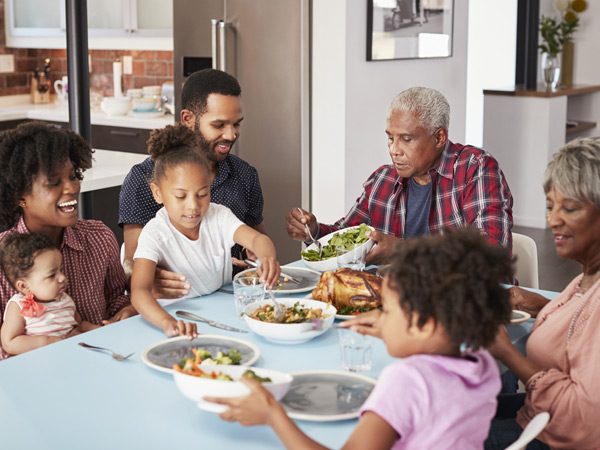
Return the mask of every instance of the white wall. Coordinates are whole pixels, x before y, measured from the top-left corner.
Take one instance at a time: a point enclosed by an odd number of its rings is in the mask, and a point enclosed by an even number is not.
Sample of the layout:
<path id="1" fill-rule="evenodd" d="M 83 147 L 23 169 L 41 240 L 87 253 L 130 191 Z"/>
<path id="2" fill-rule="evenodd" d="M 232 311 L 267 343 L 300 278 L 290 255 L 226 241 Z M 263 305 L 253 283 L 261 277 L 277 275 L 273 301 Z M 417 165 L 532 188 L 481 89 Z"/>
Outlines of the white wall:
<path id="1" fill-rule="evenodd" d="M 501 88 L 514 85 L 516 60 L 516 40 L 517 0 L 478 0 L 470 3 L 469 9 L 467 74 L 466 143 L 481 147 L 483 142 L 483 89 Z"/>
<path id="2" fill-rule="evenodd" d="M 385 121 L 388 104 L 397 93 L 412 86 L 425 86 L 437 89 L 446 95 L 451 105 L 450 140 L 464 143 L 465 133 L 468 1 L 455 0 L 453 43 L 453 56 L 448 58 L 422 59 L 366 62 L 366 1 L 313 0 L 313 52 L 312 183 L 312 210 L 321 222 L 331 222 L 343 216 L 362 191 L 362 184 L 378 166 L 389 163 L 385 131 Z"/>

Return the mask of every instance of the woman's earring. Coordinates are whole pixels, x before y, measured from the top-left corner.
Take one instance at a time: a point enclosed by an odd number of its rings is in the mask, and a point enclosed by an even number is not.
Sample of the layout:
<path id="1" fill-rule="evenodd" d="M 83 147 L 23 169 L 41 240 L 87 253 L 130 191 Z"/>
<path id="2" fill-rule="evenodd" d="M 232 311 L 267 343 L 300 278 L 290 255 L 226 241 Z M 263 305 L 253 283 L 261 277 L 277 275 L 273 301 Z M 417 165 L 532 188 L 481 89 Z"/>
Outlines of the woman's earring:
<path id="1" fill-rule="evenodd" d="M 19 206 L 23 208 L 24 207 L 26 206 L 26 202 L 22 200 L 21 202 L 20 200 Z"/>

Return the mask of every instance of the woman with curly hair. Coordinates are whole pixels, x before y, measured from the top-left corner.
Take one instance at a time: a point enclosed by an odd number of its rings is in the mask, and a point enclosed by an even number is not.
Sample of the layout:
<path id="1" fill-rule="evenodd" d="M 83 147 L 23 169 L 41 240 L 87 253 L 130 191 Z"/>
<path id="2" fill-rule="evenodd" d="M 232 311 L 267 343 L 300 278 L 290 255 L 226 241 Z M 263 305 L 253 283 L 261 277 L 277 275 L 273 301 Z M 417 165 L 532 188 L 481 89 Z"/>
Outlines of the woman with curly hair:
<path id="1" fill-rule="evenodd" d="M 83 320 L 99 325 L 123 319 L 135 314 L 125 290 L 125 276 L 120 262 L 119 249 L 114 235 L 109 228 L 99 221 L 78 219 L 78 201 L 82 173 L 91 166 L 92 151 L 88 143 L 74 132 L 60 129 L 38 122 L 28 122 L 0 134 L 0 232 L 0 243 L 8 234 L 41 232 L 48 236 L 60 250 L 62 254 L 65 273 L 69 281 L 66 291 L 72 298 Z M 5 273 L 0 270 L 0 319 L 3 314 L 7 303 L 17 292 L 7 279 Z M 0 360 L 8 355 L 1 351 Z"/>
<path id="2" fill-rule="evenodd" d="M 361 417 L 356 428 L 343 448 L 396 449 L 481 449 L 496 409 L 496 399 L 500 386 L 498 366 L 490 354 L 483 349 L 494 340 L 498 326 L 510 320 L 509 292 L 499 284 L 499 279 L 512 276 L 511 256 L 504 248 L 487 243 L 480 231 L 466 228 L 455 228 L 438 235 L 430 235 L 406 241 L 397 246 L 383 284 L 382 295 L 383 312 L 364 314 L 341 325 L 382 338 L 390 355 L 400 359 L 384 368 L 373 391 L 361 408 Z M 302 433 L 268 391 L 253 380 L 243 379 L 252 392 L 246 397 L 228 399 L 204 398 L 230 407 L 220 415 L 225 420 L 238 421 L 243 425 L 266 424 L 272 427 L 287 448 L 324 448 Z"/>
<path id="3" fill-rule="evenodd" d="M 512 289 L 518 293 L 512 299 L 514 306 L 537 315 L 526 349 L 526 358 L 511 343 L 506 331 L 502 327 L 496 342 L 489 350 L 525 384 L 526 393 L 500 395 L 497 415 L 493 422 L 485 449 L 503 449 L 517 438 L 524 428 L 538 412 L 548 411 L 552 418 L 529 449 L 565 448 L 572 449 L 600 449 L 600 428 L 597 421 L 600 416 L 600 378 L 597 373 L 600 366 L 600 137 L 575 139 L 560 149 L 549 163 L 544 176 L 543 187 L 546 195 L 547 223 L 553 234 L 557 253 L 560 257 L 574 260 L 581 264 L 582 272 L 552 301 L 518 288 Z"/>

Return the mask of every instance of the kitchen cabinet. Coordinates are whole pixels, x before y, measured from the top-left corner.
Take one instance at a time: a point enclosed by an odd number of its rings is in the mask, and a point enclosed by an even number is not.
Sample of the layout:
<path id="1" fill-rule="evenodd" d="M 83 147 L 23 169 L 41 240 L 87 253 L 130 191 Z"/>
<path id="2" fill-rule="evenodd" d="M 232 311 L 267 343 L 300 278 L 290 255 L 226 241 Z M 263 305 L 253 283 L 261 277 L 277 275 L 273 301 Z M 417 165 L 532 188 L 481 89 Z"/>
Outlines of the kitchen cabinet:
<path id="1" fill-rule="evenodd" d="M 599 134 L 596 127 L 600 119 L 600 86 L 592 85 L 576 85 L 570 88 L 562 88 L 556 91 L 548 91 L 541 85 L 536 91 L 519 88 L 502 90 L 484 90 L 484 125 L 483 148 L 497 159 L 510 187 L 513 198 L 513 217 L 515 225 L 546 229 L 545 211 L 545 197 L 542 186 L 545 168 L 555 152 L 572 139 Z"/>
<path id="2" fill-rule="evenodd" d="M 172 0 L 87 0 L 89 49 L 132 49 L 173 50 L 172 32 L 173 24 L 173 13 Z M 66 48 L 66 17 L 65 0 L 5 0 L 6 16 L 6 42 L 8 47 L 35 48 Z"/>

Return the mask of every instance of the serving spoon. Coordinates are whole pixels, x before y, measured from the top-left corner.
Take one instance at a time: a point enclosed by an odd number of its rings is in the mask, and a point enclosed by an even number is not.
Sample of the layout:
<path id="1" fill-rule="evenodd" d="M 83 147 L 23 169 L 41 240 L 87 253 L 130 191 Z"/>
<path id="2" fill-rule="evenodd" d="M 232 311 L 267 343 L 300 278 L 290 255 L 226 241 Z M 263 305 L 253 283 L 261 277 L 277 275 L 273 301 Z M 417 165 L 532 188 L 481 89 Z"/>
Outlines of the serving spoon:
<path id="1" fill-rule="evenodd" d="M 305 223 L 305 228 L 310 240 L 314 244 L 315 244 L 319 252 L 319 258 L 323 257 L 322 256 L 322 244 L 312 236 L 308 223 Z M 304 216 L 304 212 L 298 207 L 298 211 Z"/>

